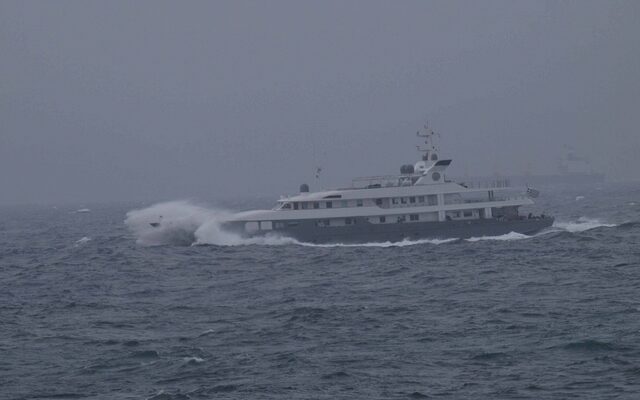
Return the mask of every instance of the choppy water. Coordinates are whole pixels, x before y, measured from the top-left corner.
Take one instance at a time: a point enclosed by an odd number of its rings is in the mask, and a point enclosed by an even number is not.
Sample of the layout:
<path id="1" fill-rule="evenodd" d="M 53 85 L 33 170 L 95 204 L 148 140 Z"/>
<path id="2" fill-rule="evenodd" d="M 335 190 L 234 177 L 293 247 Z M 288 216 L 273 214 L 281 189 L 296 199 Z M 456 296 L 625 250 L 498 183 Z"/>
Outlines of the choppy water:
<path id="1" fill-rule="evenodd" d="M 243 242 L 219 232 L 211 221 L 217 213 L 181 202 L 159 206 L 179 229 L 150 234 L 144 230 L 145 211 L 129 214 L 129 228 L 124 223 L 127 212 L 142 205 L 88 205 L 92 212 L 76 213 L 77 207 L 5 207 L 0 209 L 0 398 L 185 399 L 305 399 L 470 398 L 595 399 L 640 398 L 640 186 L 616 184 L 599 187 L 546 188 L 538 208 L 559 217 L 554 229 L 534 237 L 511 234 L 502 237 L 343 246 L 311 246 L 280 239 L 264 242 Z M 201 246 L 185 246 L 180 230 L 190 230 Z"/>

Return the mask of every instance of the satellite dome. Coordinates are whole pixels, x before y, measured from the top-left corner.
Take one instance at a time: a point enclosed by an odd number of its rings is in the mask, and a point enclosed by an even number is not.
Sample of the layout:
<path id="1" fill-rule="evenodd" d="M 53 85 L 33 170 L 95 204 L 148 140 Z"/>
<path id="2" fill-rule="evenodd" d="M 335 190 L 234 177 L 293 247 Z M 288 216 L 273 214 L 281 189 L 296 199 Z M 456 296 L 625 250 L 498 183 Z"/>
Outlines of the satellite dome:
<path id="1" fill-rule="evenodd" d="M 400 169 L 401 174 L 413 174 L 415 171 L 414 166 L 410 164 L 404 164 L 406 165 L 402 165 Z"/>

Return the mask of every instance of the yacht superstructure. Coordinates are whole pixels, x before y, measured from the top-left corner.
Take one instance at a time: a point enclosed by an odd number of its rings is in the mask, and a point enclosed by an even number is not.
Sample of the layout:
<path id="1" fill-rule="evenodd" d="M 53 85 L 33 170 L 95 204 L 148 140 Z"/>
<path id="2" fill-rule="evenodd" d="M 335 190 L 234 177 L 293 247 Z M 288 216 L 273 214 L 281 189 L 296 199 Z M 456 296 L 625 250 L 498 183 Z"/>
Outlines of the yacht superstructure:
<path id="1" fill-rule="evenodd" d="M 299 194 L 281 198 L 272 210 L 257 210 L 238 213 L 224 226 L 247 236 L 274 234 L 292 237 L 301 241 L 317 243 L 336 242 L 371 242 L 426 238 L 458 238 L 505 234 L 510 232 L 533 233 L 551 225 L 554 218 L 542 216 L 536 217 L 519 215 L 519 207 L 534 204 L 526 190 L 515 190 L 499 181 L 484 184 L 479 187 L 471 187 L 448 180 L 444 174 L 452 161 L 448 159 L 440 159 L 438 150 L 434 143 L 435 132 L 426 126 L 417 135 L 424 140 L 424 145 L 417 146 L 422 158 L 414 164 L 403 165 L 399 175 L 375 176 L 354 179 L 350 187 L 338 189 L 310 192 L 306 184 L 301 185 Z M 529 190 L 529 195 L 536 192 Z"/>

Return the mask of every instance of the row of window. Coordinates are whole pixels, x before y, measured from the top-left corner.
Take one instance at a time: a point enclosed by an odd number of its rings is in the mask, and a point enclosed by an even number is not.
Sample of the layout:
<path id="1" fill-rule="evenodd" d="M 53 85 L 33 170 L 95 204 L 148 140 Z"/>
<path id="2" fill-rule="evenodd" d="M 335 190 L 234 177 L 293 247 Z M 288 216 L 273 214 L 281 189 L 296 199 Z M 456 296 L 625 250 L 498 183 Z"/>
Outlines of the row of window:
<path id="1" fill-rule="evenodd" d="M 430 206 L 434 206 L 438 204 L 437 197 L 436 195 L 429 195 L 425 196 L 416 196 L 406 197 L 392 198 L 391 201 L 393 205 L 402 204 L 422 204 L 426 203 Z"/>
<path id="2" fill-rule="evenodd" d="M 334 207 L 334 203 L 338 207 L 345 208 L 349 207 L 349 200 L 343 200 L 341 201 L 334 201 L 312 202 L 296 202 L 286 203 L 280 208 L 287 210 L 294 209 L 292 210 L 307 209 L 318 209 L 323 208 L 328 209 Z M 355 201 L 355 207 L 364 207 L 364 200 L 359 199 Z"/>
<path id="3" fill-rule="evenodd" d="M 280 208 L 284 210 L 295 210 L 318 209 L 322 208 L 327 209 L 334 208 L 334 206 L 343 208 L 352 207 L 363 207 L 365 202 L 363 199 L 358 199 L 354 200 L 350 200 L 313 202 L 296 202 L 284 203 Z M 438 204 L 437 196 L 435 195 L 421 196 L 398 197 L 390 198 L 378 198 L 374 200 L 376 205 L 380 207 L 391 204 L 392 205 L 404 205 L 409 204 L 434 206 Z"/>
<path id="4" fill-rule="evenodd" d="M 373 223 L 392 223 L 416 222 L 422 220 L 420 214 L 411 214 L 407 215 L 388 216 L 372 217 L 367 217 L 367 220 Z M 355 225 L 359 222 L 357 218 L 340 218 L 338 219 L 321 219 L 315 221 L 315 226 L 320 227 Z M 274 229 L 281 229 L 287 227 L 294 227 L 299 225 L 299 221 L 278 221 L 274 223 Z M 425 218 L 425 220 L 433 220 L 429 219 Z"/>
<path id="5" fill-rule="evenodd" d="M 438 212 L 429 212 L 427 213 L 418 213 L 402 215 L 366 217 L 367 221 L 374 224 L 399 223 L 425 221 L 438 221 Z M 466 219 L 473 219 L 484 218 L 483 210 L 469 210 L 447 211 L 445 215 L 447 220 Z M 320 227 L 355 225 L 358 223 L 358 219 L 353 217 L 341 218 L 323 219 L 315 220 L 315 226 Z M 295 227 L 299 225 L 300 221 L 273 221 L 273 229 L 281 229 L 289 227 Z M 262 221 L 259 229 L 271 229 L 271 222 Z M 264 226 L 262 224 L 269 224 Z"/>

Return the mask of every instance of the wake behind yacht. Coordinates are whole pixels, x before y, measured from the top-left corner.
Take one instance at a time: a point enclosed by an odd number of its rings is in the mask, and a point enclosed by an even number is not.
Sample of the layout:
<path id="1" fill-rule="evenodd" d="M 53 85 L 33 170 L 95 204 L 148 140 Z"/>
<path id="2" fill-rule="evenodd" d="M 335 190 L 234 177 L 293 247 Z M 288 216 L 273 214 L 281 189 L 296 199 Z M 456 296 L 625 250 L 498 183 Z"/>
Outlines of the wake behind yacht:
<path id="1" fill-rule="evenodd" d="M 223 227 L 247 237 L 275 234 L 313 243 L 351 243 L 399 241 L 426 238 L 461 238 L 502 235 L 512 232 L 531 234 L 551 226 L 554 219 L 547 216 L 520 215 L 519 207 L 535 204 L 531 197 L 537 197 L 538 191 L 529 188 L 514 189 L 501 180 L 487 182 L 475 187 L 447 180 L 445 172 L 453 160 L 440 158 L 438 150 L 434 143 L 435 132 L 427 127 L 416 135 L 424 139 L 424 146 L 417 146 L 422 158 L 414 164 L 402 165 L 399 175 L 365 177 L 354 179 L 350 187 L 338 189 L 310 192 L 307 184 L 301 185 L 299 194 L 281 198 L 272 210 L 256 210 L 237 213 Z"/>

